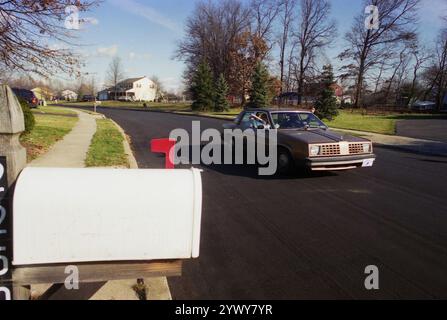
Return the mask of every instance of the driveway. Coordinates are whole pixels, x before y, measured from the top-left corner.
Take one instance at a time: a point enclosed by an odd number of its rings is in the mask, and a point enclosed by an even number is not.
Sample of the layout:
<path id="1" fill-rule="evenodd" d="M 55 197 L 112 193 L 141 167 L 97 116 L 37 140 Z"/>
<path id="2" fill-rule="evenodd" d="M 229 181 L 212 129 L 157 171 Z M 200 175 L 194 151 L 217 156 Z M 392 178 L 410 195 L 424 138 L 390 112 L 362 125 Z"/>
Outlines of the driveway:
<path id="1" fill-rule="evenodd" d="M 421 139 L 432 140 L 439 141 L 447 143 L 447 119 L 425 119 L 423 120 L 403 120 L 397 122 L 397 135 Z"/>

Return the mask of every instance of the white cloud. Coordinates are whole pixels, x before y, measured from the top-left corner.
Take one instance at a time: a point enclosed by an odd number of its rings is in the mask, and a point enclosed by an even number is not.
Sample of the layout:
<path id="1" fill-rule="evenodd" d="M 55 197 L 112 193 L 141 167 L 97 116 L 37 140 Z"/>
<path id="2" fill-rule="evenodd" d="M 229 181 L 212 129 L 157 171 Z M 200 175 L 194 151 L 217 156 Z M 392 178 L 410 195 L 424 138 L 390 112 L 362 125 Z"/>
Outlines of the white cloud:
<path id="1" fill-rule="evenodd" d="M 147 5 L 142 4 L 134 0 L 109 0 L 109 2 L 115 6 L 120 7 L 121 9 L 133 14 L 144 18 L 148 20 L 153 23 L 157 24 L 168 29 L 172 31 L 179 32 L 180 30 L 176 23 L 153 8 Z"/>
<path id="2" fill-rule="evenodd" d="M 118 51 L 118 47 L 117 45 L 113 45 L 109 47 L 100 47 L 96 49 L 95 56 L 100 57 L 112 57 L 116 55 Z"/>

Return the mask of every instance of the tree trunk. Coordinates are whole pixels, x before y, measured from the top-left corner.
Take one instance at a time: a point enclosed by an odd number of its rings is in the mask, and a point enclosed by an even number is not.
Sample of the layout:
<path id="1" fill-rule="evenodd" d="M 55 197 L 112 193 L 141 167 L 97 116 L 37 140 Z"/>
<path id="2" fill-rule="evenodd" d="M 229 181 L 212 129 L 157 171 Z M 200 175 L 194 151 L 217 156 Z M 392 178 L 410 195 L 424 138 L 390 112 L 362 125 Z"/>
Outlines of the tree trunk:
<path id="1" fill-rule="evenodd" d="M 299 69 L 298 86 L 298 105 L 302 105 L 301 104 L 303 100 L 304 90 L 304 76 L 305 70 L 304 66 L 305 52 L 302 50 L 301 52 Z"/>
<path id="2" fill-rule="evenodd" d="M 363 88 L 363 75 L 364 71 L 363 69 L 364 63 L 362 59 L 360 66 L 358 75 L 357 80 L 355 95 L 354 100 L 354 108 L 359 108 L 359 107 L 362 102 L 361 98 L 362 99 L 361 95 Z"/>

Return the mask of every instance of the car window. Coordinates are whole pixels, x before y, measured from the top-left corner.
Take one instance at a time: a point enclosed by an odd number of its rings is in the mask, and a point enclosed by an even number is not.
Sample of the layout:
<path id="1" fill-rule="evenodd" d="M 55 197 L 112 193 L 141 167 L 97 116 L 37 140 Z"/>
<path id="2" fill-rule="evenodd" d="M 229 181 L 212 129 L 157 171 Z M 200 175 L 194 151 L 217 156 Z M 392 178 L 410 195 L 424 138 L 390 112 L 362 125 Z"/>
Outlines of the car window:
<path id="1" fill-rule="evenodd" d="M 257 128 L 262 125 L 264 125 L 264 126 L 269 124 L 268 116 L 266 112 L 246 112 L 242 117 L 240 122 L 240 126 L 245 129 L 250 128 Z"/>
<path id="2" fill-rule="evenodd" d="M 272 117 L 274 125 L 278 125 L 280 129 L 303 129 L 307 126 L 313 127 L 317 127 L 324 126 L 324 123 L 311 113 L 289 112 L 279 112 L 275 113 L 272 113 Z"/>
<path id="3" fill-rule="evenodd" d="M 242 117 L 241 122 L 240 120 L 240 124 L 245 126 L 249 126 L 251 121 L 251 116 L 253 113 L 246 112 Z"/>
<path id="4" fill-rule="evenodd" d="M 257 112 L 256 115 L 258 118 L 262 120 L 260 124 L 265 125 L 269 125 L 270 123 L 270 121 L 267 113 L 265 112 Z"/>
<path id="5" fill-rule="evenodd" d="M 301 120 L 311 127 L 319 127 L 323 125 L 324 125 L 314 114 L 308 113 L 300 113 L 300 116 Z"/>

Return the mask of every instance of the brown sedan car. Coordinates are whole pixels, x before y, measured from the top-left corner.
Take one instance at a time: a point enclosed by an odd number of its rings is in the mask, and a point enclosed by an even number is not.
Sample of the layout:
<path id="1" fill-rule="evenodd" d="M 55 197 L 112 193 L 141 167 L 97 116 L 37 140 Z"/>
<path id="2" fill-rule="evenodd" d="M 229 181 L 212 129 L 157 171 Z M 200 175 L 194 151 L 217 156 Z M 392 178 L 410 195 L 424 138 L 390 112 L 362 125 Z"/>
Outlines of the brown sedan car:
<path id="1" fill-rule="evenodd" d="M 294 166 L 305 167 L 313 171 L 345 170 L 363 167 L 372 167 L 376 157 L 373 153 L 372 142 L 363 138 L 346 135 L 342 135 L 332 131 L 317 117 L 313 113 L 306 111 L 275 109 L 248 109 L 240 113 L 233 123 L 224 124 L 224 129 L 239 129 L 243 130 L 250 129 L 260 130 L 267 129 L 277 129 L 278 149 L 278 172 L 289 172 Z"/>

